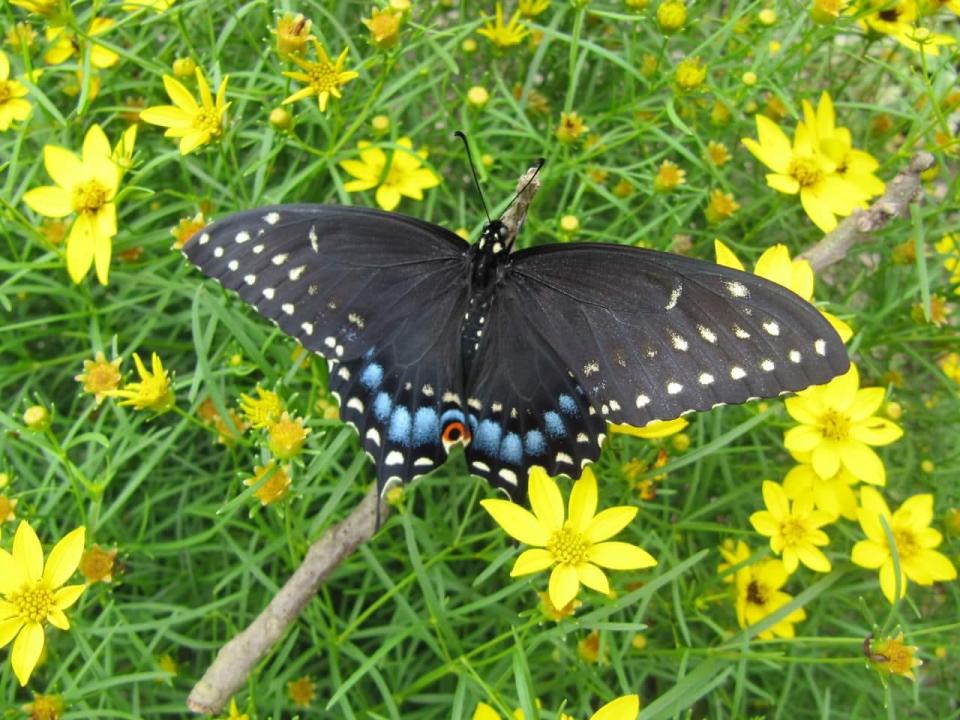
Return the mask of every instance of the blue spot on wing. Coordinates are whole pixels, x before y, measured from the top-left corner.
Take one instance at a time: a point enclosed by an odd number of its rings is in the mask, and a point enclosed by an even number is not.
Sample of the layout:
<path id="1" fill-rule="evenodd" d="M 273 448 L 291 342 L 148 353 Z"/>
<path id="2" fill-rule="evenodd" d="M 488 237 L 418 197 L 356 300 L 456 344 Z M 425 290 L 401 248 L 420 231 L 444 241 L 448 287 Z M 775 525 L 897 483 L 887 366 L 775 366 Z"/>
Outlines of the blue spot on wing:
<path id="1" fill-rule="evenodd" d="M 380 392 L 377 396 L 374 402 L 374 412 L 377 419 L 381 422 L 386 422 L 386 421 L 390 414 L 392 403 L 390 396 L 384 392 Z"/>
<path id="2" fill-rule="evenodd" d="M 538 430 L 530 430 L 525 434 L 524 445 L 527 455 L 538 456 L 543 455 L 546 451 L 547 444 L 543 434 Z"/>
<path id="3" fill-rule="evenodd" d="M 409 447 L 412 423 L 411 415 L 408 409 L 399 405 L 394 410 L 391 416 L 388 432 L 388 438 L 392 441 Z"/>
<path id="4" fill-rule="evenodd" d="M 504 461 L 518 466 L 522 460 L 523 449 L 521 440 L 518 434 L 510 432 L 504 437 L 500 449 L 500 458 Z"/>
<path id="5" fill-rule="evenodd" d="M 377 363 L 372 363 L 363 370 L 360 378 L 360 382 L 371 391 L 377 389 L 381 384 L 383 377 L 383 369 L 381 365 Z"/>
<path id="6" fill-rule="evenodd" d="M 562 393 L 559 397 L 559 406 L 562 412 L 568 415 L 575 416 L 579 414 L 578 407 L 574 399 L 570 396 Z"/>
<path id="7" fill-rule="evenodd" d="M 496 456 L 498 453 L 502 430 L 499 424 L 492 420 L 487 419 L 480 422 L 477 427 L 472 441 L 477 448 L 489 456 Z"/>
<path id="8" fill-rule="evenodd" d="M 416 412 L 413 422 L 413 426 L 412 437 L 414 446 L 420 446 L 437 442 L 440 430 L 437 413 L 433 408 L 425 407 L 421 407 Z"/>
<path id="9" fill-rule="evenodd" d="M 559 438 L 566 435 L 566 429 L 563 420 L 557 412 L 553 411 L 547 411 L 544 415 L 545 428 L 548 436 L 552 438 Z"/>
<path id="10" fill-rule="evenodd" d="M 464 422 L 464 415 L 459 409 L 451 409 L 444 411 L 440 418 L 440 422 L 441 426 L 446 427 L 447 424 L 453 421 L 458 421 L 462 423 Z"/>

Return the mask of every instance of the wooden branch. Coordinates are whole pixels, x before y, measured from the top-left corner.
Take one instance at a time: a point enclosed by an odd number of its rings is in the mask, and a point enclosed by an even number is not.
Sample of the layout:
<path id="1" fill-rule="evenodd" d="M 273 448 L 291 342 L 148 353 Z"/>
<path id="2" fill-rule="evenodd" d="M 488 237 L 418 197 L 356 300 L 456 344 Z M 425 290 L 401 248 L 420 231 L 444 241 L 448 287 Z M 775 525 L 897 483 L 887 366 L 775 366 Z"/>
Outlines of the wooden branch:
<path id="1" fill-rule="evenodd" d="M 190 711 L 211 715 L 220 713 L 235 693 L 242 687 L 251 671 L 273 649 L 315 594 L 322 582 L 360 545 L 372 536 L 376 528 L 378 493 L 375 483 L 364 498 L 342 522 L 331 527 L 309 549 L 301 564 L 268 605 L 251 624 L 222 647 L 213 663 L 193 688 L 187 701 Z M 389 513 L 389 506 L 380 501 L 380 518 L 386 518 Z"/>
<path id="2" fill-rule="evenodd" d="M 837 227 L 808 250 L 797 256 L 808 261 L 815 271 L 819 271 L 843 259 L 855 244 L 867 241 L 873 233 L 882 228 L 894 217 L 903 217 L 909 215 L 909 205 L 919 196 L 921 189 L 921 174 L 935 165 L 933 154 L 921 152 L 913 156 L 907 168 L 901 171 L 886 187 L 884 194 L 872 203 L 868 209 L 857 211 L 840 222 Z"/>

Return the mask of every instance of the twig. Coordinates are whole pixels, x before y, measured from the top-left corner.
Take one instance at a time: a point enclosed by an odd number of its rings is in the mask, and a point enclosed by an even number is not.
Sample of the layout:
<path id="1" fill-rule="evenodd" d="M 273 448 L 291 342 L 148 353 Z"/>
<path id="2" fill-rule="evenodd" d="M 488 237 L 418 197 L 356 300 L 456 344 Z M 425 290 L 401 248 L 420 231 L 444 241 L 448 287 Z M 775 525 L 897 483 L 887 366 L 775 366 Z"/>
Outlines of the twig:
<path id="1" fill-rule="evenodd" d="M 933 167 L 935 160 L 931 153 L 921 152 L 913 156 L 907 168 L 903 170 L 887 185 L 885 193 L 866 210 L 858 211 L 841 221 L 835 229 L 823 237 L 819 242 L 799 256 L 809 262 L 816 272 L 843 259 L 854 245 L 869 239 L 870 234 L 882 228 L 893 218 L 907 215 L 909 206 L 919 195 L 921 187 L 921 173 Z"/>
<path id="2" fill-rule="evenodd" d="M 258 617 L 247 627 L 222 647 L 214 661 L 191 691 L 186 703 L 191 711 L 211 715 L 219 713 L 244 683 L 252 670 L 272 649 L 283 636 L 332 571 L 360 545 L 371 537 L 376 527 L 378 494 L 374 485 L 358 506 L 343 521 L 327 530 L 309 549 L 302 563 Z M 501 219 L 513 239 L 519 231 L 526 217 L 528 208 L 540 185 L 539 177 L 534 177 L 537 168 L 530 168 L 519 180 L 517 186 L 518 197 Z M 390 507 L 380 502 L 380 518 L 385 520 Z"/>
<path id="3" fill-rule="evenodd" d="M 191 711 L 213 715 L 219 713 L 244 683 L 248 675 L 282 637 L 333 570 L 361 544 L 370 538 L 375 531 L 378 494 L 375 484 L 347 518 L 328 529 L 318 541 L 311 545 L 302 563 L 258 617 L 245 629 L 223 646 L 213 663 L 193 688 L 186 702 Z M 381 502 L 381 518 L 385 518 L 389 512 L 389 506 Z"/>

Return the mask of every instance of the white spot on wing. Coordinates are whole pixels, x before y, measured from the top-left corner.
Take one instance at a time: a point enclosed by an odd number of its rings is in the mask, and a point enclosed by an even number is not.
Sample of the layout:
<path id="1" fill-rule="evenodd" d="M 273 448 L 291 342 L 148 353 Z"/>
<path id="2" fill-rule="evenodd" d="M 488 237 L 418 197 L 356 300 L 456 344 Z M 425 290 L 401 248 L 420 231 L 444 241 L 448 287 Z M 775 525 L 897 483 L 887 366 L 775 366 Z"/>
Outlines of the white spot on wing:
<path id="1" fill-rule="evenodd" d="M 749 297 L 750 293 L 747 287 L 738 281 L 727 281 L 725 284 L 730 295 L 737 298 L 744 298 Z"/>
<path id="2" fill-rule="evenodd" d="M 672 337 L 672 342 L 673 346 L 676 350 L 683 351 L 687 351 L 689 346 L 687 342 L 684 338 L 679 335 L 674 334 Z"/>
<path id="3" fill-rule="evenodd" d="M 704 372 L 699 376 L 698 380 L 701 385 L 709 385 L 713 383 L 715 379 L 713 375 L 709 373 Z"/>
<path id="4" fill-rule="evenodd" d="M 249 232 L 245 231 L 240 231 L 235 237 L 235 243 L 242 244 L 250 240 L 250 236 Z"/>
<path id="5" fill-rule="evenodd" d="M 223 256 L 224 252 L 223 247 L 219 246 L 215 248 L 213 253 L 216 258 L 219 258 Z"/>
<path id="6" fill-rule="evenodd" d="M 636 408 L 642 408 L 650 403 L 650 398 L 643 394 L 639 394 L 636 399 Z"/>
<path id="7" fill-rule="evenodd" d="M 366 438 L 376 445 L 378 448 L 380 445 L 380 436 L 379 431 L 375 428 L 370 428 L 366 434 Z"/>
<path id="8" fill-rule="evenodd" d="M 821 339 L 817 339 L 814 344 L 815 352 L 821 356 L 825 356 L 826 352 L 826 347 L 825 340 Z"/>
<path id="9" fill-rule="evenodd" d="M 498 474 L 501 479 L 512 485 L 516 486 L 518 482 L 516 473 L 512 470 L 505 468 L 500 469 Z"/>
<path id="10" fill-rule="evenodd" d="M 279 221 L 280 217 L 279 213 L 275 212 L 270 212 L 262 218 L 267 223 L 271 225 L 275 225 Z"/>
<path id="11" fill-rule="evenodd" d="M 676 306 L 679 299 L 682 293 L 682 284 L 678 283 L 676 287 L 674 287 L 671 293 L 669 300 L 667 304 L 664 308 L 666 310 L 672 310 Z"/>
<path id="12" fill-rule="evenodd" d="M 311 226 L 308 235 L 312 248 L 315 253 L 319 253 L 318 238 L 315 226 Z"/>
<path id="13" fill-rule="evenodd" d="M 357 397 L 353 397 L 348 401 L 347 406 L 350 409 L 356 410 L 359 414 L 364 412 L 364 405 L 362 401 Z"/>
<path id="14" fill-rule="evenodd" d="M 668 394 L 674 395 L 679 393 L 683 390 L 683 385 L 679 383 L 675 382 L 669 382 L 667 385 L 667 390 Z"/>
<path id="15" fill-rule="evenodd" d="M 299 279 L 307 267 L 304 264 L 298 267 L 291 270 L 290 271 L 288 276 L 291 281 L 295 281 Z"/>
<path id="16" fill-rule="evenodd" d="M 282 253 L 277 255 L 272 258 L 272 263 L 277 266 L 281 265 L 288 259 L 288 254 Z"/>
<path id="17" fill-rule="evenodd" d="M 228 263 L 228 269 L 232 271 L 236 271 L 239 267 L 239 263 L 238 260 L 234 259 Z"/>
<path id="18" fill-rule="evenodd" d="M 467 405 L 472 408 L 479 411 L 482 410 L 483 405 L 479 399 L 475 398 L 468 398 Z"/>
<path id="19" fill-rule="evenodd" d="M 459 395 L 452 392 L 448 391 L 443 394 L 442 398 L 443 402 L 452 403 L 459 405 L 461 401 Z"/>
<path id="20" fill-rule="evenodd" d="M 801 362 L 802 358 L 801 354 L 798 350 L 794 349 L 789 352 L 789 357 L 790 361 L 796 364 Z"/>
<path id="21" fill-rule="evenodd" d="M 293 315 L 295 310 L 294 305 L 290 303 L 285 303 L 280 307 L 284 313 L 288 315 Z"/>
<path id="22" fill-rule="evenodd" d="M 775 364 L 772 360 L 768 359 L 764 359 L 760 364 L 761 369 L 766 372 L 772 372 L 775 368 Z"/>
<path id="23" fill-rule="evenodd" d="M 335 338 L 331 336 L 324 339 L 324 343 L 327 347 L 331 349 L 335 347 L 337 343 Z"/>
<path id="24" fill-rule="evenodd" d="M 413 462 L 414 466 L 421 467 L 431 467 L 435 464 L 433 459 L 429 457 L 419 457 Z"/>
<path id="25" fill-rule="evenodd" d="M 556 463 L 563 463 L 573 465 L 574 463 L 572 458 L 569 454 L 561 452 L 556 453 Z"/>
<path id="26" fill-rule="evenodd" d="M 256 254 L 261 254 L 265 247 L 265 245 L 261 243 L 256 245 L 252 248 L 253 253 Z"/>
<path id="27" fill-rule="evenodd" d="M 204 245 L 208 243 L 210 239 L 210 235 L 208 233 L 204 233 L 199 237 L 198 242 L 199 245 Z"/>
<path id="28" fill-rule="evenodd" d="M 404 456 L 402 452 L 394 450 L 387 454 L 385 461 L 384 461 L 386 465 L 398 465 L 403 464 L 404 460 Z"/>
<path id="29" fill-rule="evenodd" d="M 274 298 L 275 292 L 274 288 L 268 288 L 264 288 L 262 292 L 263 296 L 269 300 L 271 300 Z"/>
<path id="30" fill-rule="evenodd" d="M 434 388 L 429 384 L 425 384 L 421 390 L 424 396 L 429 397 L 433 397 L 434 393 Z"/>
<path id="31" fill-rule="evenodd" d="M 256 281 L 256 275 L 252 274 L 249 274 L 244 277 L 245 284 L 250 285 L 254 285 Z"/>
<path id="32" fill-rule="evenodd" d="M 769 334 L 773 336 L 778 336 L 780 332 L 779 324 L 771 320 L 763 323 L 762 328 Z"/>
<path id="33" fill-rule="evenodd" d="M 748 332 L 738 325 L 734 325 L 733 330 L 736 337 L 740 339 L 749 339 L 751 336 L 749 332 Z"/>
<path id="34" fill-rule="evenodd" d="M 351 374 L 349 368 L 345 366 L 343 366 L 338 369 L 337 373 L 340 378 L 346 381 L 349 381 Z"/>
<path id="35" fill-rule="evenodd" d="M 737 380 L 744 378 L 746 374 L 745 370 L 739 366 L 733 366 L 730 371 L 730 375 L 732 379 Z"/>
<path id="36" fill-rule="evenodd" d="M 586 376 L 589 376 L 595 372 L 599 372 L 600 368 L 599 363 L 595 360 L 586 362 L 583 367 L 583 371 Z"/>
<path id="37" fill-rule="evenodd" d="M 708 328 L 702 325 L 698 325 L 698 330 L 702 338 L 711 344 L 716 342 L 717 338 L 716 334 Z"/>
<path id="38" fill-rule="evenodd" d="M 485 463 L 481 461 L 474 461 L 471 466 L 483 472 L 490 472 L 490 467 Z"/>
<path id="39" fill-rule="evenodd" d="M 301 326 L 304 331 L 307 335 L 312 335 L 314 330 L 313 323 L 308 322 L 304 322 Z"/>

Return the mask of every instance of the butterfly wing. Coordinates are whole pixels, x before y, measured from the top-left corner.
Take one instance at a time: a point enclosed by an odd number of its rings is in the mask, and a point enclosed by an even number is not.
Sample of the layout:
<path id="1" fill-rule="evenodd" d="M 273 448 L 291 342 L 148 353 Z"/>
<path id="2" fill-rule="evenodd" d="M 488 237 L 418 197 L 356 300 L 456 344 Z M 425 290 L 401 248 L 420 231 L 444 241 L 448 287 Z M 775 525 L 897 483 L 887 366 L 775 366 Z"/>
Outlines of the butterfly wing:
<path id="1" fill-rule="evenodd" d="M 457 392 L 462 382 L 459 355 L 459 328 L 466 300 L 467 243 L 443 228 L 408 217 L 352 207 L 303 204 L 270 206 L 231 215 L 198 232 L 186 245 L 183 252 L 199 269 L 239 295 L 280 329 L 330 361 L 330 387 L 341 403 L 341 419 L 356 426 L 365 449 L 376 463 L 381 488 L 392 479 L 406 481 L 442 462 L 445 456 L 438 429 L 445 393 Z"/>
<path id="2" fill-rule="evenodd" d="M 563 358 L 559 348 L 563 339 L 551 336 L 540 322 L 528 313 L 523 289 L 508 281 L 500 287 L 484 321 L 482 338 L 467 381 L 467 408 L 473 438 L 465 453 L 471 472 L 484 478 L 519 501 L 525 496 L 528 469 L 533 465 L 543 465 L 550 474 L 564 473 L 578 476 L 583 464 L 599 457 L 605 422 L 592 406 L 587 395 Z"/>
<path id="3" fill-rule="evenodd" d="M 531 323 L 538 326 L 607 421 L 642 426 L 654 420 L 669 420 L 688 412 L 775 395 L 827 382 L 850 367 L 846 349 L 835 331 L 816 308 L 784 287 L 754 275 L 686 257 L 618 245 L 574 244 L 533 248 L 513 255 L 509 274 Z"/>

